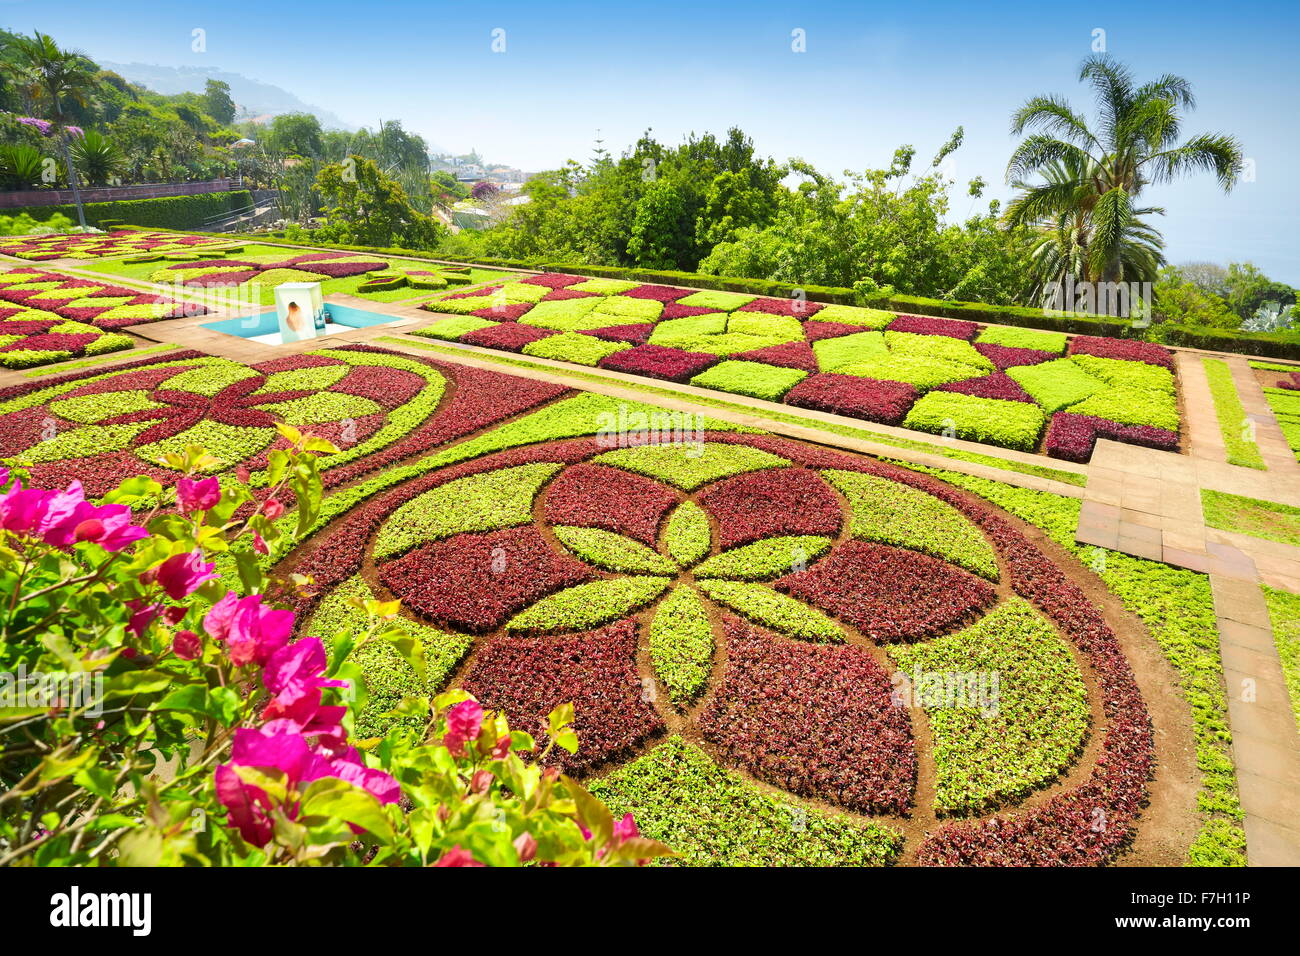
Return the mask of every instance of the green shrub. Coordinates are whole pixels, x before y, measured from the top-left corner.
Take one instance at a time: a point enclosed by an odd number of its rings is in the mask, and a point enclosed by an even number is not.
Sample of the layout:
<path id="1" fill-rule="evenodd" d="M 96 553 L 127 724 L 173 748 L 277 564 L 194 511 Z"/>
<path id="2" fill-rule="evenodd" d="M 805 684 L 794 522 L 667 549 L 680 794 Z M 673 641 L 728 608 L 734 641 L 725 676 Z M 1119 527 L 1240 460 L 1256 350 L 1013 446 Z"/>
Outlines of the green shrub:
<path id="1" fill-rule="evenodd" d="M 465 315 L 441 320 L 430 326 L 415 330 L 410 334 L 431 338 L 453 341 L 470 332 L 489 327 L 499 324 L 475 316 Z"/>
<path id="2" fill-rule="evenodd" d="M 1248 431 L 1251 423 L 1242 404 L 1228 364 L 1220 359 L 1202 358 L 1220 430 L 1224 443 L 1228 463 L 1263 470 L 1266 466 L 1258 446 Z"/>
<path id="3" fill-rule="evenodd" d="M 674 735 L 649 752 L 590 784 L 591 793 L 604 800 L 615 814 L 632 813 L 642 833 L 671 845 L 681 856 L 681 866 L 885 866 L 895 863 L 903 847 L 902 835 L 890 827 L 806 805 L 754 785 L 740 775 L 718 766 L 705 752 Z"/>
<path id="4" fill-rule="evenodd" d="M 922 390 L 926 390 L 945 384 L 971 378 L 973 374 L 973 366 L 916 356 L 888 354 L 847 365 L 836 369 L 836 373 L 911 384 Z"/>
<path id="5" fill-rule="evenodd" d="M 882 330 L 896 318 L 895 314 L 886 311 L 840 304 L 830 304 L 810 317 L 814 320 L 864 326 L 876 330 Z"/>
<path id="6" fill-rule="evenodd" d="M 968 629 L 920 645 L 890 649 L 901 670 L 912 675 L 910 693 L 928 711 L 937 777 L 933 808 L 940 813 L 972 814 L 1021 796 L 1056 779 L 1083 747 L 1090 720 L 1087 690 L 1069 646 L 1050 624 L 1022 599 L 1014 598 L 1000 605 Z M 940 694 L 927 695 L 924 674 L 997 674 L 996 693 L 988 693 L 991 680 L 983 685 L 987 700 L 949 701 Z"/>
<path id="7" fill-rule="evenodd" d="M 683 586 L 675 589 L 664 599 L 654 613 L 649 633 L 649 649 L 654 671 L 667 687 L 674 703 L 684 705 L 690 702 L 704 686 L 711 672 L 714 647 L 710 620 L 701 600 L 692 588 Z"/>
<path id="8" fill-rule="evenodd" d="M 1143 389 L 1163 392 L 1171 395 L 1175 393 L 1175 380 L 1172 372 L 1166 368 L 1138 361 L 1112 359 L 1077 353 L 1070 358 L 1093 377 L 1116 387 Z"/>
<path id="9" fill-rule="evenodd" d="M 812 347 L 820 370 L 824 372 L 834 371 L 849 365 L 888 355 L 884 337 L 880 331 L 866 331 L 859 333 L 824 339 L 814 342 Z"/>
<path id="10" fill-rule="evenodd" d="M 807 371 L 779 367 L 756 362 L 731 360 L 722 362 L 691 379 L 691 384 L 701 387 L 712 388 L 774 402 L 779 401 L 782 396 L 808 375 Z"/>
<path id="11" fill-rule="evenodd" d="M 1029 403 L 986 398 L 951 392 L 930 392 L 917 401 L 903 422 L 904 427 L 1025 451 L 1034 451 L 1046 419 L 1041 408 Z"/>
<path id="12" fill-rule="evenodd" d="M 595 337 L 574 332 L 567 332 L 528 343 L 523 349 L 524 354 L 588 366 L 595 366 L 603 358 L 616 352 L 628 349 L 632 347 L 629 343 L 604 341 Z"/>
<path id="13" fill-rule="evenodd" d="M 663 304 L 656 300 L 616 295 L 612 295 L 597 301 L 596 311 L 616 317 L 622 317 L 627 322 L 651 322 L 658 319 L 663 310 Z M 566 300 L 570 301 L 584 301 L 582 300 Z"/>
<path id="14" fill-rule="evenodd" d="M 975 341 L 980 343 L 1039 350 L 1062 354 L 1066 348 L 1067 338 L 1063 332 L 1048 332 L 1025 328 L 997 326 L 988 326 L 980 332 Z"/>
<path id="15" fill-rule="evenodd" d="M 1070 360 L 1063 358 L 1037 365 L 1010 367 L 1006 372 L 1050 414 L 1081 402 L 1091 396 L 1106 389 L 1106 384 L 1086 373 L 1081 367 Z"/>
<path id="16" fill-rule="evenodd" d="M 133 226 L 182 230 L 201 228 L 210 220 L 253 204 L 251 194 L 247 189 L 233 191 L 182 196 L 84 203 L 83 207 L 87 224 L 108 230 L 127 223 Z M 77 207 L 73 204 L 18 208 L 6 210 L 7 215 L 28 215 L 40 222 L 46 222 L 57 214 L 75 220 Z"/>
<path id="17" fill-rule="evenodd" d="M 852 510 L 851 535 L 856 539 L 877 542 L 916 550 L 951 562 L 993 581 L 999 580 L 997 557 L 984 535 L 957 509 L 927 493 L 887 479 L 856 472 L 829 470 L 821 474 L 847 499 Z"/>
<path id="18" fill-rule="evenodd" d="M 1112 388 L 1095 394 L 1068 409 L 1072 413 L 1095 416 L 1125 425 L 1140 426 L 1150 426 L 1177 432 L 1181 423 L 1174 395 L 1147 390 L 1119 388 Z"/>
<path id="19" fill-rule="evenodd" d="M 965 365 L 988 372 L 995 370 L 993 363 L 980 353 L 968 342 L 948 336 L 886 331 L 884 335 L 885 343 L 892 354 L 935 359 Z"/>
<path id="20" fill-rule="evenodd" d="M 733 311 L 755 299 L 757 295 L 722 291 L 700 291 L 678 300 L 679 304 L 692 307 L 715 308 L 725 311 Z"/>

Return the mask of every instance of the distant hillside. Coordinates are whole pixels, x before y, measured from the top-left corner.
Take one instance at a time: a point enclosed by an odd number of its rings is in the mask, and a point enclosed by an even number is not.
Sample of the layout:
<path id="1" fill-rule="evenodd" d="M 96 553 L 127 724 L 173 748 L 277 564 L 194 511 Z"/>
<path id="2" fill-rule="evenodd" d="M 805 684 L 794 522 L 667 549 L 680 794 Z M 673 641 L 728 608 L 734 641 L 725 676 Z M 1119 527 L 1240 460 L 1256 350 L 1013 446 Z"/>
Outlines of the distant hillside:
<path id="1" fill-rule="evenodd" d="M 170 67 L 137 63 L 124 64 L 96 59 L 102 68 L 116 72 L 127 80 L 167 95 L 185 92 L 202 92 L 207 78 L 222 80 L 230 86 L 232 97 L 240 109 L 240 119 L 295 112 L 313 113 L 326 128 L 356 130 L 355 125 L 347 123 L 331 112 L 304 102 L 294 94 L 274 85 L 255 80 L 237 73 L 191 67 Z"/>

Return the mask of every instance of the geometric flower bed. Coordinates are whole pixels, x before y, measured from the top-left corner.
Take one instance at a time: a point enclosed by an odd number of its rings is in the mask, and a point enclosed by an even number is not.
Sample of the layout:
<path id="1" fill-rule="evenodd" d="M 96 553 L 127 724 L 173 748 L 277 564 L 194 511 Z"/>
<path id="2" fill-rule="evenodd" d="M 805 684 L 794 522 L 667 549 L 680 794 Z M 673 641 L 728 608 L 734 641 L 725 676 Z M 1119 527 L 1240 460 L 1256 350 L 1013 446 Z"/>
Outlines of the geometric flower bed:
<path id="1" fill-rule="evenodd" d="M 134 342 L 128 335 L 113 333 L 116 328 L 184 315 L 202 314 L 206 309 L 104 282 L 75 278 L 33 266 L 0 273 L 0 367 L 23 368 L 130 348 Z"/>
<path id="2" fill-rule="evenodd" d="M 693 862 L 707 845 L 718 859 L 755 859 L 735 844 L 755 819 L 781 821 L 796 811 L 806 823 L 806 840 L 769 843 L 766 861 L 893 862 L 910 842 L 922 864 L 1098 864 L 1112 861 L 1134 834 L 1153 763 L 1151 720 L 1106 616 L 1064 570 L 991 507 L 939 481 L 869 458 L 706 423 L 701 445 L 613 443 L 595 421 L 614 401 L 580 393 L 452 447 L 393 480 L 369 483 L 339 516 L 290 556 L 292 570 L 313 577 L 317 591 L 300 602 L 306 630 L 340 621 L 345 595 L 401 599 L 405 626 L 419 628 L 428 659 L 426 694 L 455 683 L 544 738 L 543 718 L 558 702 L 573 701 L 580 748 L 549 757 L 564 771 L 586 775 L 604 798 L 636 814 L 644 833 L 672 835 Z M 378 678 L 411 684 L 414 676 L 388 660 Z M 370 709 L 362 717 L 380 734 L 384 717 Z"/>
<path id="3" fill-rule="evenodd" d="M 543 274 L 441 297 L 420 307 L 452 315 L 414 334 L 652 377 L 1015 449 L 1085 462 L 1098 436 L 1177 451 L 1180 421 L 1171 353 L 1156 344 L 976 324 L 972 322 L 895 314 L 873 309 L 557 274 Z"/>
<path id="4" fill-rule="evenodd" d="M 180 283 L 189 286 L 202 287 L 220 285 L 236 285 L 253 280 L 270 287 L 285 282 L 317 282 L 334 278 L 343 278 L 387 270 L 390 264 L 374 257 L 345 252 L 326 252 L 316 251 L 286 255 L 287 249 L 270 255 L 243 257 L 234 255 L 178 262 L 156 270 L 149 277 L 151 281 L 164 284 Z"/>
<path id="5" fill-rule="evenodd" d="M 119 230 L 105 233 L 56 234 L 16 237 L 8 237 L 0 241 L 0 253 L 35 261 L 64 258 L 90 259 L 134 253 L 187 251 L 195 247 L 227 242 L 217 238 L 140 230 Z"/>
<path id="6" fill-rule="evenodd" d="M 561 387 L 473 370 L 456 370 L 455 379 L 468 385 L 445 402 L 449 373 L 444 365 L 361 346 L 320 350 L 252 365 L 190 351 L 175 353 L 164 360 L 144 360 L 102 372 L 90 371 L 0 390 L 0 458 L 27 467 L 35 487 L 59 487 L 80 480 L 88 496 L 103 495 L 129 474 L 146 474 L 169 486 L 179 475 L 156 460 L 161 456 L 200 443 L 218 460 L 211 471 L 223 473 L 246 468 L 257 486 L 271 451 L 285 446 L 274 425 L 283 422 L 329 439 L 341 450 L 320 460 L 325 487 L 339 486 L 561 394 Z"/>

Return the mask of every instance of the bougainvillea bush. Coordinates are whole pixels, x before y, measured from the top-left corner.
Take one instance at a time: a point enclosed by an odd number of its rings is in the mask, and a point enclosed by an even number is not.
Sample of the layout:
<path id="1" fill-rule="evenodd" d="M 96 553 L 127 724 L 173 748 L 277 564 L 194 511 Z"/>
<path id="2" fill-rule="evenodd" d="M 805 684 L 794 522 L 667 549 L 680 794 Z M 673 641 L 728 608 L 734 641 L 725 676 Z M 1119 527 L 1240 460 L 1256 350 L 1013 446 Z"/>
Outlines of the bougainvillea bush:
<path id="1" fill-rule="evenodd" d="M 40 261 L 64 258 L 79 259 L 93 259 L 130 254 L 155 254 L 188 252 L 200 247 L 222 244 L 227 241 L 219 238 L 143 230 L 119 230 L 105 233 L 60 234 L 8 237 L 0 244 L 0 253 L 35 261 Z"/>
<path id="2" fill-rule="evenodd" d="M 25 476 L 0 472 L 0 581 L 10 596 L 0 617 L 0 663 L 8 679 L 0 719 L 0 865 L 358 865 L 387 866 L 634 865 L 672 852 L 639 834 L 631 813 L 618 820 L 579 784 L 544 764 L 552 751 L 580 753 L 571 706 L 563 703 L 545 714 L 546 745 L 459 689 L 435 697 L 406 695 L 393 708 L 416 724 L 395 724 L 382 739 L 358 740 L 354 715 L 367 690 L 354 658 L 371 645 L 389 647 L 419 673 L 425 667 L 424 645 L 395 623 L 395 602 L 358 601 L 363 626 L 329 634 L 330 647 L 316 634 L 294 636 L 295 613 L 281 605 L 309 581 L 265 574 L 254 555 L 279 540 L 280 493 L 293 493 L 297 534 L 311 527 L 323 489 L 313 453 L 333 451 L 330 442 L 280 426 L 288 447 L 271 454 L 271 496 L 240 518 L 255 497 L 247 486 L 201 477 L 208 456 L 196 445 L 168 456 L 183 476 L 170 494 L 149 477 L 131 477 L 95 503 L 76 482 L 59 491 L 28 487 Z M 238 575 L 222 578 L 216 562 L 233 550 L 240 554 Z"/>
<path id="3" fill-rule="evenodd" d="M 123 327 L 186 315 L 201 315 L 207 311 L 204 307 L 101 282 L 31 267 L 0 272 L 0 367 L 23 368 L 47 364 L 81 356 L 91 356 L 131 348 L 134 342 L 131 336 L 114 331 Z"/>
<path id="4" fill-rule="evenodd" d="M 1043 441 L 1047 434 L 1076 431 L 1079 418 L 1105 422 L 1093 431 L 1110 439 L 1166 447 L 1151 432 L 1173 433 L 1176 450 L 1179 416 L 1171 352 L 1155 344 L 995 326 L 820 303 L 545 273 L 440 296 L 420 306 L 432 312 L 453 314 L 414 334 L 678 382 L 968 440 L 1078 460 L 1078 449 L 1092 442 Z M 1055 429 L 1056 416 L 1069 416 Z"/>

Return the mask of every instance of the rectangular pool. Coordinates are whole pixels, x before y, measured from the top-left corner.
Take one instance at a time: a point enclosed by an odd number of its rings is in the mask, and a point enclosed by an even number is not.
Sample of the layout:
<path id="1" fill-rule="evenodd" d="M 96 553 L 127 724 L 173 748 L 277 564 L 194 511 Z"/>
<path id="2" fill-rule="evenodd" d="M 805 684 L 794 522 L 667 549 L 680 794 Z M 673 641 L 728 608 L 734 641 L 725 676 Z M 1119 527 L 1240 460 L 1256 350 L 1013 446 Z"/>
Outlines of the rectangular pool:
<path id="1" fill-rule="evenodd" d="M 274 309 L 257 314 L 201 324 L 203 328 L 238 337 L 268 344 L 282 344 L 276 313 Z M 400 317 L 327 302 L 325 308 L 330 314 L 330 319 L 320 337 L 361 328 L 399 321 Z"/>

